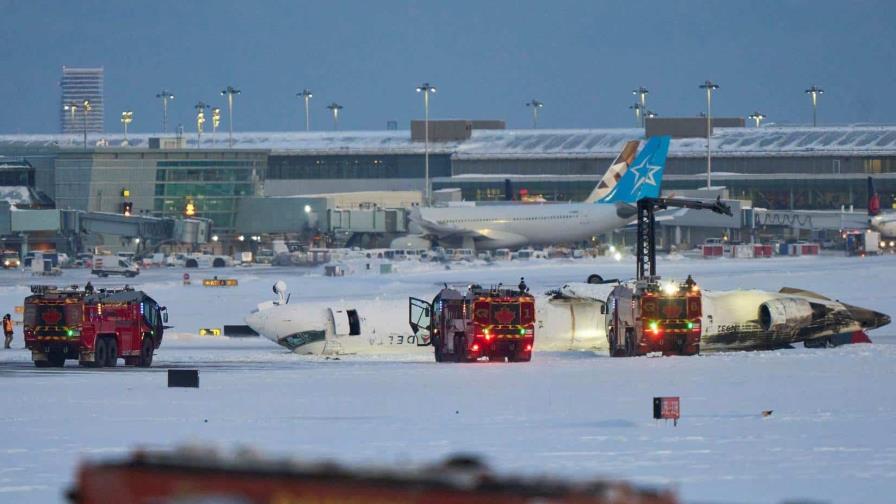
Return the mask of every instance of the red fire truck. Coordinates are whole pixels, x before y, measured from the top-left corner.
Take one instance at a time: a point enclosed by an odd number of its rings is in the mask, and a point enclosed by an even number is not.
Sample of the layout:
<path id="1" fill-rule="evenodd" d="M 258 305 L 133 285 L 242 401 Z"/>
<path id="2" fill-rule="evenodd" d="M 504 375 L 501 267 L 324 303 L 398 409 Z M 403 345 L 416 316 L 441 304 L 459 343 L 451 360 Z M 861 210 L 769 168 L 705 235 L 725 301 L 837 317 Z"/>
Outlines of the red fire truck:
<path id="1" fill-rule="evenodd" d="M 485 289 L 477 285 L 470 285 L 464 292 L 446 287 L 439 292 L 431 303 L 417 298 L 409 298 L 409 323 L 415 334 L 422 330 L 417 339 L 419 346 L 433 345 L 436 362 L 470 362 L 486 356 L 489 360 L 507 360 L 513 362 L 531 361 L 535 332 L 535 306 L 534 297 L 520 290 L 497 287 Z"/>
<path id="2" fill-rule="evenodd" d="M 613 289 L 606 304 L 607 318 L 607 335 L 611 356 L 635 356 L 658 352 L 664 355 L 694 355 L 699 353 L 701 329 L 702 299 L 699 287 L 689 278 L 685 283 L 661 282 L 656 277 L 651 280 L 641 280 L 620 284 Z"/>
<path id="3" fill-rule="evenodd" d="M 154 351 L 160 346 L 168 316 L 165 308 L 143 292 L 131 289 L 88 291 L 72 286 L 68 288 L 41 285 L 31 287 L 32 295 L 25 298 L 23 322 L 26 347 L 32 351 L 32 359 L 37 367 L 63 367 L 66 359 L 77 359 L 82 366 L 97 367 L 114 367 L 122 357 L 127 365 L 146 367 L 151 365 Z"/>

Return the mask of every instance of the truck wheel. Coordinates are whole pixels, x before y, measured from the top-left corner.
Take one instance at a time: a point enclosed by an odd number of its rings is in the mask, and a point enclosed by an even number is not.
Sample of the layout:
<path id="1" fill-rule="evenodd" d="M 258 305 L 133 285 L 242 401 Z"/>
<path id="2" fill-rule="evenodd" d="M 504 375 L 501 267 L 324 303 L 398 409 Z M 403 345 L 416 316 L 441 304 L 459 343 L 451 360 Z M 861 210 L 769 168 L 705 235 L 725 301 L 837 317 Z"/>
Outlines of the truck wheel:
<path id="1" fill-rule="evenodd" d="M 97 337 L 94 350 L 94 360 L 91 367 L 99 368 L 104 367 L 108 358 L 108 351 L 107 342 L 106 338 L 102 337 Z"/>
<path id="2" fill-rule="evenodd" d="M 50 367 L 64 367 L 66 355 L 64 352 L 52 352 L 48 355 L 48 359 L 47 361 Z"/>
<path id="3" fill-rule="evenodd" d="M 635 356 L 636 354 L 634 337 L 634 333 L 632 329 L 626 329 L 625 338 L 625 355 L 631 357 Z"/>
<path id="4" fill-rule="evenodd" d="M 46 368 L 51 367 L 51 363 L 47 360 L 37 360 L 39 361 L 34 361 L 35 366 L 38 368 Z"/>
<path id="5" fill-rule="evenodd" d="M 151 337 L 144 337 L 142 341 L 139 359 L 137 365 L 140 367 L 150 367 L 152 363 L 153 358 L 154 344 Z"/>
<path id="6" fill-rule="evenodd" d="M 465 361 L 465 350 L 464 337 L 456 335 L 454 339 L 454 354 L 455 362 L 460 363 Z"/>
<path id="7" fill-rule="evenodd" d="M 105 367 L 116 367 L 118 358 L 118 352 L 117 343 L 116 339 L 112 338 L 107 338 L 107 359 L 105 362 Z"/>
<path id="8" fill-rule="evenodd" d="M 623 356 L 623 352 L 618 349 L 618 339 L 614 329 L 610 329 L 608 335 L 609 351 L 610 357 L 618 357 Z"/>
<path id="9" fill-rule="evenodd" d="M 602 277 L 598 274 L 592 274 L 587 277 L 587 283 L 590 284 L 600 284 L 604 281 Z"/>

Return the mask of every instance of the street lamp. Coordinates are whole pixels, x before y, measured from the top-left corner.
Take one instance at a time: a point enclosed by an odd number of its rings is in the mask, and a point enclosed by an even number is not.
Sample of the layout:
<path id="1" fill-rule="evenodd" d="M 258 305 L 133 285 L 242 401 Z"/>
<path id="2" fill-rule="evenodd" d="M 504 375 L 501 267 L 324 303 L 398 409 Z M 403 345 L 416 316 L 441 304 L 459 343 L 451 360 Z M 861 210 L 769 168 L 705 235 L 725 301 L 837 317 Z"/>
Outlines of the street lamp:
<path id="1" fill-rule="evenodd" d="M 211 109 L 212 114 L 213 132 L 212 145 L 214 146 L 216 142 L 216 131 L 220 123 L 220 114 L 221 110 L 217 107 Z"/>
<path id="2" fill-rule="evenodd" d="M 754 119 L 756 128 L 759 128 L 760 126 L 761 121 L 768 117 L 760 112 L 756 111 L 747 117 L 750 119 Z"/>
<path id="3" fill-rule="evenodd" d="M 83 131 L 84 139 L 84 147 L 85 153 L 87 150 L 87 139 L 88 119 L 88 115 L 92 108 L 91 104 L 89 100 L 85 99 L 82 103 L 82 107 L 84 120 L 84 133 Z"/>
<path id="4" fill-rule="evenodd" d="M 199 101 L 194 107 L 197 111 L 196 119 L 197 131 L 197 149 L 201 147 L 201 135 L 203 131 L 203 126 L 206 121 L 205 116 L 205 111 L 210 106 L 201 101 Z"/>
<path id="5" fill-rule="evenodd" d="M 634 111 L 637 126 L 642 126 L 641 113 L 642 107 L 639 102 L 635 102 L 634 104 L 628 107 L 630 109 Z"/>
<path id="6" fill-rule="evenodd" d="M 124 126 L 124 144 L 128 143 L 127 133 L 128 125 L 132 122 L 133 118 L 133 111 L 125 111 L 121 113 L 121 117 L 120 121 Z"/>
<path id="7" fill-rule="evenodd" d="M 811 97 L 813 109 L 813 127 L 817 126 L 817 100 L 818 96 L 824 94 L 824 90 L 820 88 L 813 84 L 812 87 L 805 90 L 805 93 L 810 95 Z"/>
<path id="8" fill-rule="evenodd" d="M 720 86 L 708 80 L 699 86 L 700 89 L 705 89 L 707 98 L 707 134 L 707 189 L 711 188 L 711 146 L 710 141 L 712 129 L 711 118 L 711 100 L 713 91 L 719 89 Z"/>
<path id="9" fill-rule="evenodd" d="M 526 107 L 531 107 L 533 112 L 533 129 L 537 129 L 537 125 L 538 119 L 539 109 L 543 108 L 544 104 L 541 102 L 533 98 L 531 101 L 526 103 Z"/>
<path id="10" fill-rule="evenodd" d="M 646 97 L 649 92 L 645 87 L 639 85 L 639 88 L 632 91 L 632 94 L 639 97 L 640 110 L 645 111 L 646 109 Z M 646 124 L 645 119 L 642 114 L 641 123 L 642 128 Z"/>
<path id="11" fill-rule="evenodd" d="M 333 115 L 334 125 L 334 130 L 338 130 L 338 120 L 340 112 L 344 107 L 340 105 L 335 102 L 333 102 L 325 108 L 330 109 Z"/>
<path id="12" fill-rule="evenodd" d="M 302 97 L 304 101 L 305 121 L 306 131 L 310 131 L 309 99 L 313 97 L 311 90 L 305 88 L 301 93 L 297 93 L 296 96 Z"/>
<path id="13" fill-rule="evenodd" d="M 221 91 L 221 96 L 227 96 L 228 104 L 229 118 L 229 147 L 232 148 L 233 144 L 233 140 L 232 136 L 233 130 L 233 99 L 234 95 L 240 94 L 241 91 L 236 89 L 231 86 L 227 86 L 227 88 Z"/>
<path id="14" fill-rule="evenodd" d="M 429 206 L 430 204 L 429 160 L 429 98 L 430 94 L 436 92 L 435 86 L 431 85 L 427 82 L 415 88 L 418 93 L 423 93 L 424 99 L 424 107 L 425 115 L 424 122 L 425 144 L 425 161 L 424 202 L 425 206 Z"/>
<path id="15" fill-rule="evenodd" d="M 163 120 L 162 124 L 163 128 L 163 133 L 167 133 L 168 106 L 168 100 L 174 100 L 175 96 L 171 92 L 166 90 L 163 90 L 156 94 L 156 97 L 162 99 L 163 109 Z"/>

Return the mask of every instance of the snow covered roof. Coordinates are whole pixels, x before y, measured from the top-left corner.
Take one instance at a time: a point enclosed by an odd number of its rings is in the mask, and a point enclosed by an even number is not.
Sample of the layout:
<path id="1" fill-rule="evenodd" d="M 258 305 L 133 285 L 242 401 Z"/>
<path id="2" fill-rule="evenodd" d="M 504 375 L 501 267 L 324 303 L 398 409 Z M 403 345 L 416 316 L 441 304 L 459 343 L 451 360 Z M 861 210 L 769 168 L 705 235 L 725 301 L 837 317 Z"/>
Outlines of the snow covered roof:
<path id="1" fill-rule="evenodd" d="M 25 186 L 0 186 L 0 201 L 5 201 L 14 206 L 20 206 L 27 207 L 31 206 L 33 202 L 29 188 Z"/>
<path id="2" fill-rule="evenodd" d="M 896 155 L 896 126 L 839 126 L 835 127 L 816 127 L 717 128 L 712 139 L 714 153 L 724 156 L 809 156 L 822 154 L 835 155 Z M 628 140 L 642 137 L 642 129 L 609 129 L 501 130 L 473 130 L 471 139 L 464 141 L 430 142 L 430 154 L 450 154 L 457 159 L 589 158 L 613 158 Z M 234 147 L 242 149 L 269 150 L 273 154 L 353 154 L 357 155 L 424 154 L 424 143 L 411 141 L 410 132 L 400 131 L 280 132 L 247 132 L 234 134 Z M 80 135 L 0 135 L 0 149 L 9 151 L 17 147 L 30 150 L 80 147 Z M 670 148 L 670 157 L 693 157 L 705 155 L 706 141 L 701 138 L 673 139 Z M 113 135 L 89 135 L 89 145 L 102 145 L 96 149 L 122 148 L 123 136 Z M 218 133 L 217 138 L 207 133 L 202 140 L 202 148 L 226 148 L 226 134 Z M 148 149 L 148 139 L 160 134 L 129 135 L 129 147 Z M 196 148 L 196 135 L 185 135 L 187 148 Z"/>

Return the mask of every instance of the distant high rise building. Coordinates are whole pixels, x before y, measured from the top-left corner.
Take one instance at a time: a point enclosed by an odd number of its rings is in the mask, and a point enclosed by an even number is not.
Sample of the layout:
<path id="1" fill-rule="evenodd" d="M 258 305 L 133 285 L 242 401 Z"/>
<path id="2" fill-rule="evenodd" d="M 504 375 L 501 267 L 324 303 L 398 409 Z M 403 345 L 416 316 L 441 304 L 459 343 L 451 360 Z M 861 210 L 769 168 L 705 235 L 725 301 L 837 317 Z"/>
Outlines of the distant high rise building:
<path id="1" fill-rule="evenodd" d="M 63 66 L 63 74 L 61 79 L 60 128 L 63 133 L 83 133 L 85 126 L 85 122 L 83 106 L 84 100 L 88 100 L 90 104 L 90 109 L 87 113 L 86 127 L 88 133 L 102 133 L 104 128 L 103 80 L 104 68 L 77 68 Z M 76 108 L 73 115 L 70 108 L 73 104 Z"/>

